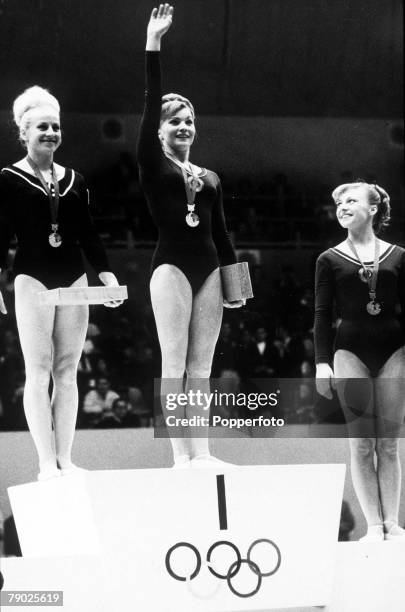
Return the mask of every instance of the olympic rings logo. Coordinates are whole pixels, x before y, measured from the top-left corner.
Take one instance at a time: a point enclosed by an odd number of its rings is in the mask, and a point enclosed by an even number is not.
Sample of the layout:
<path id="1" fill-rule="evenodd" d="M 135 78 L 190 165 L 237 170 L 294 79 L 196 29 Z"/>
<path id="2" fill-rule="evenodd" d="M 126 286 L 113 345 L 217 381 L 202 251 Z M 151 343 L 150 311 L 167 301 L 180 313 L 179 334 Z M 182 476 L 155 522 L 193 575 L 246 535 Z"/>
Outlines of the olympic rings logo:
<path id="1" fill-rule="evenodd" d="M 205 565 L 207 566 L 210 573 L 220 580 L 226 580 L 228 586 L 231 592 L 235 595 L 242 598 L 246 598 L 254 596 L 260 589 L 262 584 L 262 579 L 273 575 L 277 572 L 281 564 L 281 553 L 279 548 L 272 540 L 265 538 L 255 539 L 249 547 L 245 558 L 242 558 L 241 554 L 237 546 L 228 540 L 220 540 L 211 545 L 207 552 Z M 184 582 L 191 582 L 199 573 L 202 565 L 202 561 L 200 553 L 194 545 L 188 542 L 178 542 L 167 551 L 165 559 L 166 570 L 173 579 Z M 172 553 L 182 547 L 190 549 L 195 555 L 195 567 L 191 573 L 187 576 L 183 576 L 175 573 L 172 568 L 171 561 Z M 262 543 L 266 543 L 275 551 L 277 558 L 275 565 L 266 571 L 262 571 L 259 566 L 252 558 L 254 549 L 257 545 Z M 211 560 L 213 552 L 220 546 L 225 546 L 230 547 L 237 557 L 230 565 L 226 573 L 221 573 L 214 568 Z M 249 592 L 243 593 L 237 590 L 232 583 L 232 579 L 239 573 L 242 565 L 247 565 L 257 578 L 256 586 Z"/>

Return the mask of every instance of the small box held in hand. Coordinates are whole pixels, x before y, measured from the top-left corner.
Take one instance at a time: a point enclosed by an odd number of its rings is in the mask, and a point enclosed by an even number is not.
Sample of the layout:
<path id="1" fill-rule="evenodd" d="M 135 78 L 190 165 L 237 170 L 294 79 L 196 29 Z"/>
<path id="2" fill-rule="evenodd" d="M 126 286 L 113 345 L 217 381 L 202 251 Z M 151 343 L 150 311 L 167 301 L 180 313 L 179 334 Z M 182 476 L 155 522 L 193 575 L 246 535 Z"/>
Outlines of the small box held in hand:
<path id="1" fill-rule="evenodd" d="M 97 286 L 95 287 L 75 287 L 59 288 L 46 291 L 42 291 L 38 293 L 38 300 L 41 305 L 68 305 L 91 304 L 102 304 L 116 300 L 123 300 L 128 299 L 127 286 Z"/>
<path id="2" fill-rule="evenodd" d="M 220 267 L 223 294 L 224 298 L 229 302 L 248 299 L 253 297 L 253 294 L 248 264 L 247 262 L 241 262 L 229 265 Z"/>

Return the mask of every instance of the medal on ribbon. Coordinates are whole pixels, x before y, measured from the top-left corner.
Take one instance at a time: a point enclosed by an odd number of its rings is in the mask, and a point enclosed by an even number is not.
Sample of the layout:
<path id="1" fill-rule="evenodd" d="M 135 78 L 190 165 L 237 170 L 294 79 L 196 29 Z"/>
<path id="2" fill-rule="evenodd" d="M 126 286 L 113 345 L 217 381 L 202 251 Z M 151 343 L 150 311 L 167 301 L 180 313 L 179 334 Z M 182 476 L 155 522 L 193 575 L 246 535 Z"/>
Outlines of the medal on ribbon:
<path id="1" fill-rule="evenodd" d="M 366 266 L 360 257 L 355 246 L 352 241 L 348 237 L 347 243 L 357 259 L 361 263 L 361 267 L 359 271 L 359 276 L 362 282 L 367 283 L 369 290 L 369 301 L 366 305 L 366 312 L 372 316 L 380 315 L 382 309 L 381 303 L 376 300 L 376 289 L 379 267 L 379 242 L 376 237 L 375 241 L 374 260 L 373 267 Z"/>
<path id="2" fill-rule="evenodd" d="M 51 170 L 52 184 L 50 188 L 45 180 L 36 163 L 27 155 L 26 159 L 40 182 L 48 197 L 51 219 L 51 228 L 52 232 L 48 238 L 49 245 L 56 248 L 62 245 L 62 238 L 58 231 L 59 227 L 58 220 L 59 198 L 59 184 L 57 180 L 53 164 L 51 165 L 50 172 Z"/>
<path id="3" fill-rule="evenodd" d="M 194 173 L 190 163 L 188 171 L 184 165 L 167 151 L 165 151 L 165 155 L 181 168 L 185 188 L 187 197 L 187 207 L 188 213 L 185 217 L 186 224 L 193 229 L 198 226 L 200 222 L 200 219 L 198 215 L 195 211 L 195 195 L 203 189 L 204 183 L 199 176 Z"/>
<path id="4" fill-rule="evenodd" d="M 58 224 L 51 224 L 52 229 L 52 233 L 50 234 L 48 239 L 49 243 L 51 246 L 56 248 L 62 245 L 62 239 L 58 231 Z"/>

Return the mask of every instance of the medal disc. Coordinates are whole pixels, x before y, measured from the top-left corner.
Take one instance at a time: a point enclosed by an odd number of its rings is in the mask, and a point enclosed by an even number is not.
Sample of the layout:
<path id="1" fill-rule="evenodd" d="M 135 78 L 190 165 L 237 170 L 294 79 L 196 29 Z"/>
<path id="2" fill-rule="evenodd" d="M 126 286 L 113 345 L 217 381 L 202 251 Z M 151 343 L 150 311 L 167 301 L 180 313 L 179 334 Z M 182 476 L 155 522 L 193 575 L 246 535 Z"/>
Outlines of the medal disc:
<path id="1" fill-rule="evenodd" d="M 379 303 L 379 302 L 374 301 L 370 301 L 367 305 L 366 307 L 367 311 L 370 315 L 376 315 L 380 314 L 381 310 L 381 306 Z"/>
<path id="2" fill-rule="evenodd" d="M 56 232 L 49 235 L 49 244 L 53 247 L 58 247 L 62 244 L 62 240 L 61 236 L 57 233 Z"/>
<path id="3" fill-rule="evenodd" d="M 199 218 L 197 214 L 193 212 L 188 213 L 185 218 L 186 219 L 186 223 L 191 227 L 197 227 L 200 221 Z"/>

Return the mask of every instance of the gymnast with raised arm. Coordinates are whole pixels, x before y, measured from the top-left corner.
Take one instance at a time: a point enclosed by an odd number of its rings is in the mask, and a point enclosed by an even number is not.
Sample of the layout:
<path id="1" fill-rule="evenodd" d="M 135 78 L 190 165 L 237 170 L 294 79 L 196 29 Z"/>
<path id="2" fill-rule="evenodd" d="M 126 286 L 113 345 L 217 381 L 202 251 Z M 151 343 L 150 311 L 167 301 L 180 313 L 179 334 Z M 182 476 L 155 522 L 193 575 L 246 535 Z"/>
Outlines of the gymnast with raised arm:
<path id="1" fill-rule="evenodd" d="M 219 266 L 233 264 L 236 259 L 225 224 L 220 181 L 215 173 L 193 164 L 189 161 L 190 151 L 195 135 L 195 115 L 193 106 L 189 100 L 177 94 L 162 95 L 160 60 L 161 40 L 172 24 L 173 6 L 163 4 L 153 10 L 147 29 L 146 60 L 146 95 L 138 142 L 138 159 L 141 183 L 153 219 L 159 230 L 159 240 L 153 257 L 150 287 L 152 303 L 162 355 L 162 377 L 161 396 L 164 415 L 166 394 L 183 392 L 183 378 L 186 373 L 185 391 L 196 388 L 208 392 L 212 360 L 222 320 L 223 306 L 238 307 L 244 304 L 242 300 L 229 303 L 223 299 Z M 209 453 L 208 430 L 201 428 L 196 436 L 187 427 L 171 436 L 175 468 L 214 467 L 222 463 Z M 189 418 L 196 414 L 205 416 L 198 407 L 187 405 L 182 416 Z"/>
<path id="2" fill-rule="evenodd" d="M 346 240 L 321 254 L 317 261 L 315 307 L 315 340 L 317 389 L 323 395 L 331 399 L 332 387 L 336 388 L 347 421 L 351 453 L 351 469 L 353 484 L 368 525 L 367 534 L 361 539 L 366 542 L 405 539 L 405 531 L 398 525 L 401 479 L 399 452 L 399 437 L 404 423 L 405 407 L 405 249 L 380 240 L 377 235 L 390 220 L 390 199 L 386 191 L 378 185 L 359 181 L 338 186 L 333 192 L 338 222 L 348 233 Z M 334 344 L 332 334 L 332 311 L 335 303 L 340 320 Z"/>
<path id="3" fill-rule="evenodd" d="M 39 481 L 73 473 L 79 469 L 72 463 L 71 454 L 78 408 L 78 393 L 76 381 L 77 368 L 84 343 L 88 324 L 88 305 L 44 305 L 39 302 L 38 292 L 61 287 L 87 287 L 87 280 L 80 250 L 81 248 L 105 286 L 118 286 L 117 279 L 110 269 L 104 249 L 90 217 L 88 191 L 83 177 L 73 170 L 54 163 L 54 153 L 61 144 L 60 107 L 56 98 L 43 88 L 35 86 L 23 92 L 14 102 L 13 111 L 21 142 L 28 153 L 23 159 L 2 169 L 0 176 L 0 269 L 5 267 L 11 238 L 15 235 L 18 244 L 13 267 L 17 326 L 25 364 L 24 411 L 39 458 Z M 6 315 L 5 305 L 0 292 L 0 311 Z M 52 399 L 48 395 L 51 375 L 53 380 Z M 118 306 L 121 301 L 111 301 L 106 306 Z"/>

